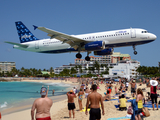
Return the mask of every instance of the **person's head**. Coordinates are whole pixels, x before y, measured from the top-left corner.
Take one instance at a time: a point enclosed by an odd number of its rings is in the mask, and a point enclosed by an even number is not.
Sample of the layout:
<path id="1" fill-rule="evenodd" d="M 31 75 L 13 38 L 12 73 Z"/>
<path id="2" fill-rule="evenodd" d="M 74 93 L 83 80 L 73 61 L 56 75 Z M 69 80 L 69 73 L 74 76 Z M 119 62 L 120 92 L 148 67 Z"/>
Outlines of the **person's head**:
<path id="1" fill-rule="evenodd" d="M 125 96 L 126 95 L 122 94 L 121 98 L 125 98 Z"/>
<path id="2" fill-rule="evenodd" d="M 80 91 L 82 91 L 82 88 L 80 88 Z"/>
<path id="3" fill-rule="evenodd" d="M 47 88 L 46 87 L 42 87 L 40 92 L 41 96 L 41 97 L 45 97 L 47 94 Z"/>
<path id="4" fill-rule="evenodd" d="M 97 86 L 98 85 L 94 84 L 93 83 L 92 88 L 93 91 L 97 90 Z"/>
<path id="5" fill-rule="evenodd" d="M 73 90 L 70 90 L 69 93 L 72 94 L 73 94 Z"/>
<path id="6" fill-rule="evenodd" d="M 143 96 L 143 92 L 141 88 L 138 88 L 137 91 L 137 95 L 140 94 Z"/>

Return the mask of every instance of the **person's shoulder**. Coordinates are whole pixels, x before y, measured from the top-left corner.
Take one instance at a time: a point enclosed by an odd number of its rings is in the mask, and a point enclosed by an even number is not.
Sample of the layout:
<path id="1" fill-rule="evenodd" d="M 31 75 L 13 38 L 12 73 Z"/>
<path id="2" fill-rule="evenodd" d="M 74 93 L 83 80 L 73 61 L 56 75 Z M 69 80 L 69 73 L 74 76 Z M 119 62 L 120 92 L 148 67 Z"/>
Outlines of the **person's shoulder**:
<path id="1" fill-rule="evenodd" d="M 100 93 L 96 92 L 96 93 L 100 98 L 102 95 Z"/>

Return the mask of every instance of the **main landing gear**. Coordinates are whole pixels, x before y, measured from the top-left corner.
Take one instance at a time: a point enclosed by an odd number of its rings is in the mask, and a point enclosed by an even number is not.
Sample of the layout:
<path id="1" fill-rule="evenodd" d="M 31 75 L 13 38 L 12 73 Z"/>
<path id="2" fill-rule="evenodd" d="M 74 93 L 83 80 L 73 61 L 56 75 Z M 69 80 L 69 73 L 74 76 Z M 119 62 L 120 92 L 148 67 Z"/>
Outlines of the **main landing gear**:
<path id="1" fill-rule="evenodd" d="M 136 47 L 135 49 L 135 45 L 133 45 L 134 54 L 137 55 L 137 51 L 135 51 Z"/>
<path id="2" fill-rule="evenodd" d="M 90 59 L 89 54 L 92 52 L 87 52 L 87 56 L 85 58 L 86 61 L 90 61 Z"/>
<path id="3" fill-rule="evenodd" d="M 76 59 L 77 58 L 81 59 L 82 57 L 83 56 L 79 53 L 77 53 L 76 55 Z"/>
<path id="4" fill-rule="evenodd" d="M 85 58 L 86 61 L 90 61 L 90 59 L 89 54 L 92 52 L 87 52 L 87 56 Z M 76 55 L 76 59 L 77 58 L 81 59 L 82 57 L 83 56 L 79 53 L 77 53 Z"/>

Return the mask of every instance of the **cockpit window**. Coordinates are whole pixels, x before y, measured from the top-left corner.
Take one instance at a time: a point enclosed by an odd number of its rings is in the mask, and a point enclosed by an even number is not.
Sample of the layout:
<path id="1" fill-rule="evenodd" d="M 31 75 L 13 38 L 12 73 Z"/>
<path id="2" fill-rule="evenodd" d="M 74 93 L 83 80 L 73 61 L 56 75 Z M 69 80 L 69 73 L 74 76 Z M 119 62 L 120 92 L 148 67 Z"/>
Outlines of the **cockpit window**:
<path id="1" fill-rule="evenodd" d="M 148 33 L 148 31 L 142 31 L 142 33 Z"/>

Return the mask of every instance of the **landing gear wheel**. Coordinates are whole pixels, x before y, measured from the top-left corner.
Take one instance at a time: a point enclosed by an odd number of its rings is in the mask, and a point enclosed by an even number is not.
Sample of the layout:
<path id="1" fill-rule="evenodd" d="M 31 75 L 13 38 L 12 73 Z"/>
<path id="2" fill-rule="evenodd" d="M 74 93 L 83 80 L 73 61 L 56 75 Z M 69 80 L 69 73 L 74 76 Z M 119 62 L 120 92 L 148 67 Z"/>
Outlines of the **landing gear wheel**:
<path id="1" fill-rule="evenodd" d="M 134 54 L 137 55 L 137 51 L 134 51 Z"/>
<path id="2" fill-rule="evenodd" d="M 76 55 L 76 59 L 77 58 L 81 59 L 82 57 L 83 56 L 79 53 L 77 53 Z"/>
<path id="3" fill-rule="evenodd" d="M 88 56 L 86 56 L 85 59 L 86 61 L 90 61 L 90 57 Z"/>

